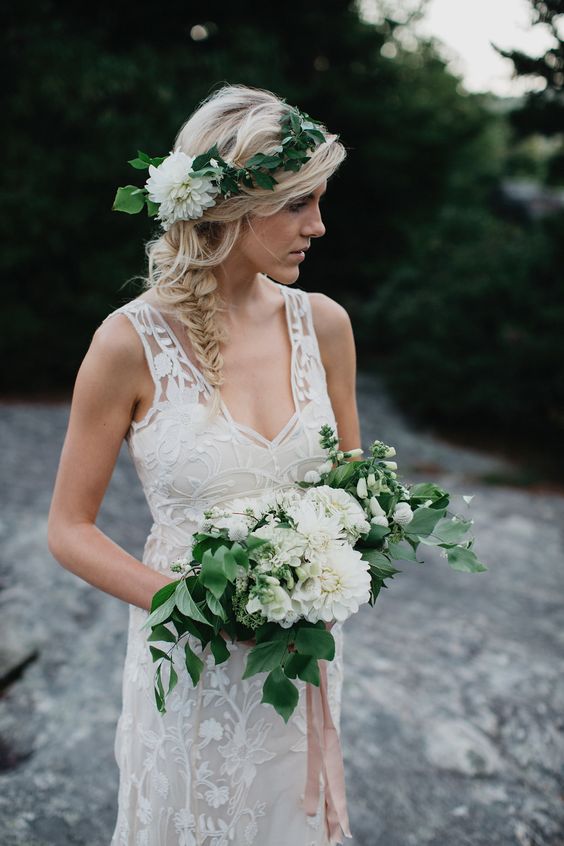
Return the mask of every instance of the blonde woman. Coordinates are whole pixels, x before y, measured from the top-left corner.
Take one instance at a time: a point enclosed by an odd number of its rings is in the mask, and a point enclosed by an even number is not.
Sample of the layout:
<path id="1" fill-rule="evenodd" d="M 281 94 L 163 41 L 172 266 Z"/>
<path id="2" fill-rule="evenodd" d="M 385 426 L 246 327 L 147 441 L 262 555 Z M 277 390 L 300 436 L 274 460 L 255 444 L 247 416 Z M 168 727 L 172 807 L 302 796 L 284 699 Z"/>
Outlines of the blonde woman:
<path id="1" fill-rule="evenodd" d="M 209 655 L 197 688 L 185 672 L 167 702 L 167 714 L 158 713 L 153 696 L 153 666 L 143 626 L 154 593 L 174 578 L 168 566 L 184 552 L 203 510 L 223 501 L 294 483 L 324 460 L 317 431 L 326 422 L 336 428 L 343 451 L 359 447 L 360 437 L 355 394 L 355 345 L 347 311 L 328 296 L 294 288 L 310 246 L 325 233 L 320 207 L 329 179 L 346 155 L 340 141 L 323 128 L 323 137 L 297 169 L 274 171 L 275 189 L 247 183 L 224 195 L 199 193 L 196 186 L 167 210 L 163 199 L 158 214 L 164 231 L 147 245 L 148 273 L 145 293 L 110 314 L 96 332 L 78 374 L 49 517 L 49 546 L 57 561 L 90 584 L 130 604 L 130 621 L 123 681 L 123 708 L 116 731 L 116 756 L 120 772 L 119 811 L 111 846 L 245 846 L 315 846 L 332 842 L 322 778 L 316 815 L 303 808 L 307 763 L 307 731 L 302 682 L 298 707 L 286 724 L 269 705 L 261 704 L 263 674 L 241 680 L 249 642 L 229 642 L 230 660 L 217 666 Z M 179 131 L 173 153 L 194 157 L 213 147 L 234 167 L 280 148 L 281 122 L 291 107 L 270 92 L 241 86 L 225 86 L 206 99 Z M 140 562 L 96 528 L 97 515 L 124 437 L 144 489 L 154 521 Z M 335 624 L 336 658 L 329 665 L 329 699 L 333 721 L 339 725 L 342 673 L 342 631 Z M 154 171 L 154 197 L 158 199 L 158 174 Z"/>

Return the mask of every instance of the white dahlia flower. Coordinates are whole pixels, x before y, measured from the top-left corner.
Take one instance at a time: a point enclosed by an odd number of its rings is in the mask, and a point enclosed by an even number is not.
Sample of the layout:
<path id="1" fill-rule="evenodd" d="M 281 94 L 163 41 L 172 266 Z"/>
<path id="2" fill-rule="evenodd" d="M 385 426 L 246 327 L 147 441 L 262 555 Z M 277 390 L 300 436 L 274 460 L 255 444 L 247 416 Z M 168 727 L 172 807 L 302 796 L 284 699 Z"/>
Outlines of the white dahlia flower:
<path id="1" fill-rule="evenodd" d="M 334 620 L 343 621 L 358 611 L 360 605 L 365 603 L 369 600 L 371 580 L 368 562 L 363 560 L 360 552 L 347 545 L 335 545 L 322 564 L 322 571 L 319 577 L 320 593 L 318 597 L 310 600 L 310 608 L 305 618 L 312 622 L 320 620 L 327 622 Z"/>
<path id="2" fill-rule="evenodd" d="M 315 558 L 325 555 L 335 542 L 345 541 L 345 534 L 337 514 L 327 514 L 322 504 L 311 500 L 304 497 L 300 503 L 288 509 L 288 514 L 295 523 L 296 532 L 303 537 L 305 544 L 304 555 L 309 558 Z"/>
<path id="3" fill-rule="evenodd" d="M 197 219 L 201 217 L 205 209 L 215 205 L 215 198 L 219 192 L 219 188 L 210 177 L 194 176 L 192 170 L 194 158 L 181 151 L 174 151 L 159 166 L 149 165 L 150 175 L 145 184 L 150 200 L 159 205 L 158 218 L 166 231 L 178 220 Z"/>
<path id="4" fill-rule="evenodd" d="M 356 542 L 360 534 L 368 532 L 370 527 L 364 510 L 355 498 L 344 490 L 326 485 L 322 485 L 309 490 L 303 499 L 321 503 L 327 515 L 337 517 L 347 536 L 347 540 L 352 543 Z"/>

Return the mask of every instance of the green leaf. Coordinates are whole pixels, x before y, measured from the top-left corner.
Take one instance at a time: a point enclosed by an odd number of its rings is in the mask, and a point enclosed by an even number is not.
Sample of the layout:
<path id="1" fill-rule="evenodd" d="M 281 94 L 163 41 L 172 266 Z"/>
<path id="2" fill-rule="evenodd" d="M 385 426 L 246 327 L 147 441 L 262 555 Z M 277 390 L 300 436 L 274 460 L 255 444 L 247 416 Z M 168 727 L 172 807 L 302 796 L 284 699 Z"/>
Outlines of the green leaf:
<path id="1" fill-rule="evenodd" d="M 465 536 L 472 526 L 472 522 L 469 520 L 442 518 L 436 525 L 432 533 L 432 537 L 437 539 L 442 543 L 452 543 L 457 544 L 463 541 Z"/>
<path id="2" fill-rule="evenodd" d="M 396 542 L 388 541 L 388 549 L 390 556 L 393 560 L 398 560 L 417 561 L 416 555 L 412 547 L 407 543 L 402 541 Z"/>
<path id="3" fill-rule="evenodd" d="M 199 576 L 201 583 L 207 587 L 217 599 L 220 599 L 224 592 L 227 584 L 227 579 L 225 574 L 221 555 L 217 556 L 208 549 L 204 552 L 202 560 L 202 567 Z"/>
<path id="4" fill-rule="evenodd" d="M 225 576 L 229 581 L 234 582 L 237 570 L 237 562 L 235 557 L 227 546 L 223 545 L 215 551 L 215 556 L 220 562 Z"/>
<path id="5" fill-rule="evenodd" d="M 259 643 L 250 650 L 248 654 L 245 670 L 242 676 L 243 680 L 257 673 L 273 669 L 275 667 L 280 666 L 287 647 L 287 641 L 279 640 Z"/>
<path id="6" fill-rule="evenodd" d="M 242 545 L 238 542 L 235 542 L 231 548 L 231 552 L 235 558 L 237 565 L 242 567 L 247 571 L 249 567 L 249 559 L 246 551 Z"/>
<path id="7" fill-rule="evenodd" d="M 178 676 L 174 668 L 171 663 L 169 677 L 169 684 L 168 688 L 167 695 L 171 695 L 170 694 L 176 685 L 178 680 Z"/>
<path id="8" fill-rule="evenodd" d="M 152 632 L 148 638 L 148 641 L 164 641 L 172 643 L 176 643 L 177 639 L 173 633 L 163 624 L 159 624 L 153 628 Z"/>
<path id="9" fill-rule="evenodd" d="M 131 185 L 118 188 L 115 197 L 112 209 L 130 214 L 135 214 L 141 211 L 145 203 L 145 190 Z"/>
<path id="10" fill-rule="evenodd" d="M 369 533 L 363 537 L 361 547 L 374 545 L 385 537 L 390 533 L 390 528 L 374 524 L 371 524 Z"/>
<path id="11" fill-rule="evenodd" d="M 449 565 L 456 570 L 468 572 L 482 572 L 488 569 L 477 557 L 472 550 L 459 547 L 455 547 L 447 550 L 447 556 Z"/>
<path id="12" fill-rule="evenodd" d="M 169 661 L 172 661 L 172 657 L 162 650 L 156 647 L 151 645 L 150 650 L 153 660 L 156 661 L 162 659 Z"/>
<path id="13" fill-rule="evenodd" d="M 297 630 L 294 642 L 296 650 L 302 654 L 308 655 L 327 660 L 333 660 L 335 653 L 335 642 L 333 637 L 330 632 L 325 629 L 304 627 Z"/>
<path id="14" fill-rule="evenodd" d="M 193 651 L 188 642 L 185 643 L 185 661 L 187 670 L 192 680 L 193 685 L 197 686 L 204 664 L 200 657 Z"/>
<path id="15" fill-rule="evenodd" d="M 218 616 L 224 622 L 227 618 L 226 613 L 220 601 L 210 592 L 206 590 L 206 602 L 208 606 L 214 615 Z"/>
<path id="16" fill-rule="evenodd" d="M 295 652 L 290 654 L 284 666 L 284 674 L 292 679 L 298 677 L 304 681 L 309 682 L 317 686 L 320 684 L 320 677 L 317 659 L 312 656 L 304 655 Z"/>
<path id="17" fill-rule="evenodd" d="M 141 629 L 152 628 L 156 626 L 169 618 L 176 605 L 175 596 L 174 594 L 154 610 L 148 617 Z"/>
<path id="18" fill-rule="evenodd" d="M 175 591 L 180 580 L 176 580 L 167 584 L 156 592 L 152 598 L 150 611 L 152 612 L 166 601 Z"/>
<path id="19" fill-rule="evenodd" d="M 354 477 L 358 470 L 358 462 L 351 461 L 339 466 L 334 470 L 332 471 L 331 482 L 331 486 L 339 488 L 345 487 L 347 482 Z"/>
<path id="20" fill-rule="evenodd" d="M 405 528 L 405 534 L 412 537 L 417 536 L 427 536 L 432 532 L 436 524 L 444 515 L 444 510 L 421 507 L 415 510 L 413 518 Z"/>
<path id="21" fill-rule="evenodd" d="M 269 173 L 264 172 L 259 170 L 253 170 L 252 173 L 253 178 L 257 186 L 269 190 L 273 190 L 277 183 L 275 178 Z"/>
<path id="22" fill-rule="evenodd" d="M 210 647 L 215 659 L 215 665 L 225 662 L 230 657 L 230 653 L 225 641 L 221 635 L 217 635 L 210 641 Z"/>
<path id="23" fill-rule="evenodd" d="M 156 692 L 157 706 L 161 713 L 165 713 L 165 695 L 162 680 L 161 671 L 162 665 L 159 665 L 156 675 L 155 694 Z"/>
<path id="24" fill-rule="evenodd" d="M 147 209 L 147 213 L 149 217 L 154 217 L 158 214 L 159 206 L 160 205 L 150 200 L 147 196 L 146 201 Z"/>
<path id="25" fill-rule="evenodd" d="M 186 616 L 209 626 L 209 622 L 196 604 L 189 591 L 186 581 L 182 580 L 178 586 L 174 597 L 179 611 Z"/>
<path id="26" fill-rule="evenodd" d="M 413 484 L 409 489 L 409 494 L 410 500 L 417 499 L 424 501 L 430 499 L 434 501 L 447 494 L 445 490 L 439 487 L 436 483 L 430 482 Z"/>
<path id="27" fill-rule="evenodd" d="M 298 704 L 299 695 L 297 688 L 285 675 L 281 667 L 275 667 L 269 674 L 264 682 L 261 702 L 273 705 L 275 709 L 283 718 L 286 723 Z"/>
<path id="28" fill-rule="evenodd" d="M 140 170 L 143 169 L 148 169 L 150 164 L 149 159 L 145 160 L 139 157 L 128 161 L 129 164 L 136 169 Z"/>

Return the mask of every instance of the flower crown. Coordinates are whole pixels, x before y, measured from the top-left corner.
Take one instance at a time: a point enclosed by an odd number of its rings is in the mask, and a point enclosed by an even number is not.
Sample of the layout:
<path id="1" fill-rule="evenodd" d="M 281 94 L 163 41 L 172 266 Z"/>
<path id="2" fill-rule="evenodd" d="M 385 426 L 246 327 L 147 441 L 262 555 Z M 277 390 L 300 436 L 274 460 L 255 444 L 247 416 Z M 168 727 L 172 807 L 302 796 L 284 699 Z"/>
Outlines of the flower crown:
<path id="1" fill-rule="evenodd" d="M 172 151 L 168 156 L 154 158 L 138 150 L 138 157 L 127 162 L 135 169 L 148 169 L 150 175 L 142 189 L 131 185 L 118 188 L 112 209 L 136 215 L 146 204 L 149 217 L 157 217 L 166 231 L 178 220 L 196 220 L 204 215 L 204 210 L 216 204 L 216 198 L 220 195 L 225 198 L 241 193 L 241 187 L 259 187 L 273 190 L 277 182 L 272 173 L 280 169 L 297 172 L 309 160 L 308 151 L 327 140 L 319 128 L 321 124 L 296 108 L 292 108 L 281 117 L 281 142 L 270 154 L 260 153 L 253 155 L 241 168 L 223 159 L 215 145 L 201 155 L 193 157 L 181 151 Z"/>

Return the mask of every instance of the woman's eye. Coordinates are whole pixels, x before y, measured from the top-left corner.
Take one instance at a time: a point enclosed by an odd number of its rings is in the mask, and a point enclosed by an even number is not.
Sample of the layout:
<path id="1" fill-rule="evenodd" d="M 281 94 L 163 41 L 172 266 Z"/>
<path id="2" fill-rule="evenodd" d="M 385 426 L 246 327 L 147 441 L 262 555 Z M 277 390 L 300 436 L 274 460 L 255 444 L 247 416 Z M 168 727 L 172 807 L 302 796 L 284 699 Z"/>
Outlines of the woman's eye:
<path id="1" fill-rule="evenodd" d="M 301 201 L 301 202 L 292 203 L 287 207 L 290 212 L 297 212 L 304 208 L 306 206 L 306 202 L 305 201 Z"/>

